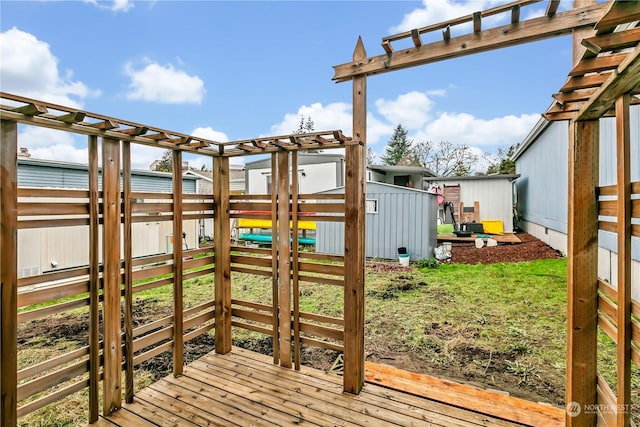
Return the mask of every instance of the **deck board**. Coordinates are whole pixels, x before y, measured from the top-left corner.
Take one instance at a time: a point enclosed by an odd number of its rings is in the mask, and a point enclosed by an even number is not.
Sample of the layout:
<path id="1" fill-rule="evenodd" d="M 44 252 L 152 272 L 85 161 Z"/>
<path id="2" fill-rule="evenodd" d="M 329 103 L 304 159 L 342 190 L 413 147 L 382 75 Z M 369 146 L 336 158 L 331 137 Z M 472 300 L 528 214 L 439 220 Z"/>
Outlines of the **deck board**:
<path id="1" fill-rule="evenodd" d="M 225 355 L 211 353 L 185 367 L 184 374 L 178 377 L 169 376 L 152 384 L 136 394 L 134 403 L 127 404 L 114 415 L 101 420 L 120 426 L 137 425 L 161 426 L 256 425 L 309 425 L 350 426 L 354 425 L 399 426 L 452 426 L 463 427 L 486 426 L 516 426 L 520 424 L 373 384 L 367 383 L 358 396 L 342 393 L 342 378 L 303 366 L 300 372 L 274 365 L 272 358 L 235 347 L 232 352 Z"/>
<path id="2" fill-rule="evenodd" d="M 506 233 L 501 235 L 488 235 L 491 237 L 482 237 L 483 241 L 487 241 L 488 238 L 495 240 L 499 243 L 504 244 L 512 244 L 523 243 L 520 239 L 516 234 L 512 233 Z M 458 242 L 473 243 L 478 238 L 476 233 L 469 237 L 459 237 L 452 234 L 441 234 L 436 237 L 439 242 Z M 486 233 L 483 235 L 487 235 Z"/>

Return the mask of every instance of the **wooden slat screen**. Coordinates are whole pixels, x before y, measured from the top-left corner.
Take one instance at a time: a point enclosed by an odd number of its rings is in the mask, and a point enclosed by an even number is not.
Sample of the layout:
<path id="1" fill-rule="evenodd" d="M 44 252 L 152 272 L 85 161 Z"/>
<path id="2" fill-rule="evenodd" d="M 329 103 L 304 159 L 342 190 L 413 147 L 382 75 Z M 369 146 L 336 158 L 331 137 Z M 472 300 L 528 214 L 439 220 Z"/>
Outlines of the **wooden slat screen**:
<path id="1" fill-rule="evenodd" d="M 89 286 L 89 266 L 81 266 L 24 277 L 18 279 L 18 323 L 22 324 L 76 309 L 85 309 L 90 305 Z M 19 384 L 17 393 L 19 401 L 18 414 L 22 416 L 89 386 L 89 380 L 85 377 L 89 371 L 89 345 L 65 352 L 50 359 L 24 368 L 18 372 Z M 30 229 L 89 225 L 89 192 L 84 190 L 20 188 L 18 192 L 18 229 Z M 168 316 L 133 329 L 133 364 L 136 366 L 172 347 L 173 316 Z M 132 294 L 172 284 L 172 254 L 161 254 L 131 259 L 133 270 Z M 134 193 L 130 194 L 132 199 L 132 222 L 141 222 L 150 220 L 171 221 L 173 206 L 172 195 L 167 193 Z M 212 295 L 210 300 L 184 311 L 184 342 L 214 329 L 214 307 Z M 214 269 L 213 246 L 183 251 L 183 280 L 212 276 Z M 213 200 L 210 195 L 183 195 L 184 219 L 213 218 Z M 102 267 L 100 263 L 98 283 L 102 290 Z M 98 202 L 98 213 L 102 215 L 102 198 Z M 124 269 L 124 259 L 120 266 Z M 102 301 L 101 293 L 98 300 Z"/>

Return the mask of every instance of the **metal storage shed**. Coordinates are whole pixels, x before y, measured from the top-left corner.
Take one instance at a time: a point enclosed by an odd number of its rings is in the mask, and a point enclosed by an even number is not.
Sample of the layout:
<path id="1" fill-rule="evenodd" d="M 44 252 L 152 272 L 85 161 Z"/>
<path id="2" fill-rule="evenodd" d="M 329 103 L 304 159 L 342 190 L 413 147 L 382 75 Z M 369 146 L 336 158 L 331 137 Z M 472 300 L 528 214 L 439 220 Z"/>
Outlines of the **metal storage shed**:
<path id="1" fill-rule="evenodd" d="M 433 251 L 437 243 L 436 217 L 437 219 L 437 196 L 425 191 L 376 182 L 366 182 L 366 224 L 365 255 L 369 258 L 398 259 L 397 249 L 405 246 L 412 260 L 427 259 L 433 256 Z M 316 248 L 317 252 L 340 255 L 344 253 L 344 222 L 318 222 L 316 234 L 317 241 Z M 334 189 L 325 191 L 321 194 L 337 194 L 344 193 L 344 186 Z"/>
<path id="2" fill-rule="evenodd" d="M 472 207 L 476 201 L 479 203 L 479 220 L 497 220 L 502 221 L 505 233 L 514 233 L 513 224 L 513 188 L 512 183 L 520 176 L 516 174 L 502 174 L 500 175 L 471 176 L 461 177 L 436 177 L 424 179 L 425 187 L 433 183 L 438 184 L 442 189 L 446 186 L 459 186 L 459 200 L 453 204 L 458 215 L 458 202 L 463 202 L 465 207 L 470 206 Z"/>

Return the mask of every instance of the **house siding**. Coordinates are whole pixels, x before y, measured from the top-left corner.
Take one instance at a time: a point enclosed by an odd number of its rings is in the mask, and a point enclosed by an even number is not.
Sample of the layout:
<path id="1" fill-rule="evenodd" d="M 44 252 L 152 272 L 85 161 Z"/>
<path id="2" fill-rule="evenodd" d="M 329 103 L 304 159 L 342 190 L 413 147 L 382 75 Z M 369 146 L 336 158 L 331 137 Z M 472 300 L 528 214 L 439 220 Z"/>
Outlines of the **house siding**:
<path id="1" fill-rule="evenodd" d="M 18 187 L 53 188 L 65 188 L 88 189 L 88 167 L 84 165 L 26 159 L 18 159 Z M 173 188 L 172 175 L 167 173 L 131 170 L 132 192 L 160 192 L 171 193 Z M 183 193 L 196 193 L 196 177 L 183 177 Z M 100 186 L 102 183 L 102 175 L 100 170 L 98 179 Z"/>
<path id="2" fill-rule="evenodd" d="M 523 152 L 516 155 L 516 170 L 522 177 L 516 182 L 519 212 L 523 220 L 523 229 L 563 253 L 567 253 L 568 171 L 568 122 L 552 122 L 533 140 L 524 142 L 529 144 Z M 599 185 L 603 186 L 616 184 L 616 136 L 615 119 L 603 117 L 600 121 L 600 140 Z M 598 273 L 601 278 L 615 285 L 617 281 L 617 237 L 615 233 L 599 231 L 598 236 L 599 242 Z M 630 148 L 631 180 L 635 182 L 640 181 L 640 106 L 631 106 L 630 111 Z M 640 301 L 640 238 L 632 236 L 631 241 L 633 296 L 634 300 Z M 632 223 L 639 224 L 640 220 L 632 218 Z"/>
<path id="3" fill-rule="evenodd" d="M 49 271 L 86 265 L 89 261 L 89 226 L 69 226 L 18 230 L 18 277 L 34 275 Z M 88 169 L 86 165 L 30 159 L 18 159 L 18 188 L 55 188 L 88 189 Z M 151 221 L 132 224 L 132 253 L 134 257 L 164 253 L 168 252 L 167 238 L 173 233 L 172 221 Z M 172 179 L 171 174 L 143 171 L 132 171 L 132 191 L 137 192 L 172 192 Z M 186 244 L 190 249 L 198 246 L 198 222 L 194 220 L 184 220 L 182 229 L 187 233 Z M 183 193 L 196 193 L 196 177 L 183 177 Z M 101 185 L 101 174 L 98 183 Z M 48 197 L 41 200 L 48 201 Z"/>
<path id="4" fill-rule="evenodd" d="M 568 156 L 568 122 L 553 122 L 534 144 L 530 146 L 516 162 L 516 171 L 521 177 L 516 181 L 517 209 L 520 216 L 524 221 L 533 223 L 545 228 L 566 234 L 567 228 L 568 183 L 567 178 Z M 522 227 L 526 229 L 526 223 Z M 566 247 L 561 250 L 566 251 Z"/>

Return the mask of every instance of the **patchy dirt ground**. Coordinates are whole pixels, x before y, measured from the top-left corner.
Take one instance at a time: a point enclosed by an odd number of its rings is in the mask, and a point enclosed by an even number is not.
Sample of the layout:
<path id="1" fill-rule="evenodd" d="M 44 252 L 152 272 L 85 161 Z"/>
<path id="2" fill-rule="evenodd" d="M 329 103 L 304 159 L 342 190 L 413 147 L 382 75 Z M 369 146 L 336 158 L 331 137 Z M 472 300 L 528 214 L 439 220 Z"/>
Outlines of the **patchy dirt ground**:
<path id="1" fill-rule="evenodd" d="M 473 344 L 478 331 L 472 327 L 452 325 L 446 323 L 432 323 L 424 333 L 447 343 L 446 351 L 453 356 L 446 366 L 434 365 L 433 360 L 425 360 L 415 353 L 399 345 L 392 352 L 387 345 L 384 351 L 378 351 L 382 347 L 371 346 L 365 349 L 367 361 L 387 364 L 411 371 L 431 374 L 435 376 L 473 384 L 483 388 L 492 388 L 507 391 L 514 395 L 536 401 L 543 401 L 561 404 L 564 396 L 562 388 L 540 381 L 526 381 L 537 385 L 524 388 L 518 378 L 536 374 L 525 370 L 518 372 L 517 360 L 520 355 L 516 350 L 503 354 L 488 351 Z M 561 255 L 542 242 L 525 233 L 518 233 L 522 243 L 502 245 L 497 247 L 476 249 L 473 244 L 453 244 L 451 263 L 482 264 L 531 260 L 547 258 L 557 258 Z M 86 345 L 88 334 L 88 315 L 56 316 L 20 325 L 18 348 L 23 349 L 40 344 L 46 339 L 49 343 L 75 341 L 78 346 Z M 161 306 L 153 299 L 135 300 L 134 325 L 140 325 L 170 315 L 170 308 Z M 336 351 L 304 347 L 301 356 L 303 364 L 325 370 L 329 369 L 338 356 Z M 185 362 L 190 362 L 213 350 L 214 342 L 212 337 L 205 334 L 185 343 Z M 163 377 L 172 371 L 172 352 L 166 352 L 142 364 L 139 368 L 152 372 L 153 381 Z M 272 355 L 272 340 L 268 337 L 260 340 L 234 341 L 234 345 L 265 354 Z M 371 272 L 403 274 L 407 268 L 391 262 L 367 262 L 366 269 Z"/>

